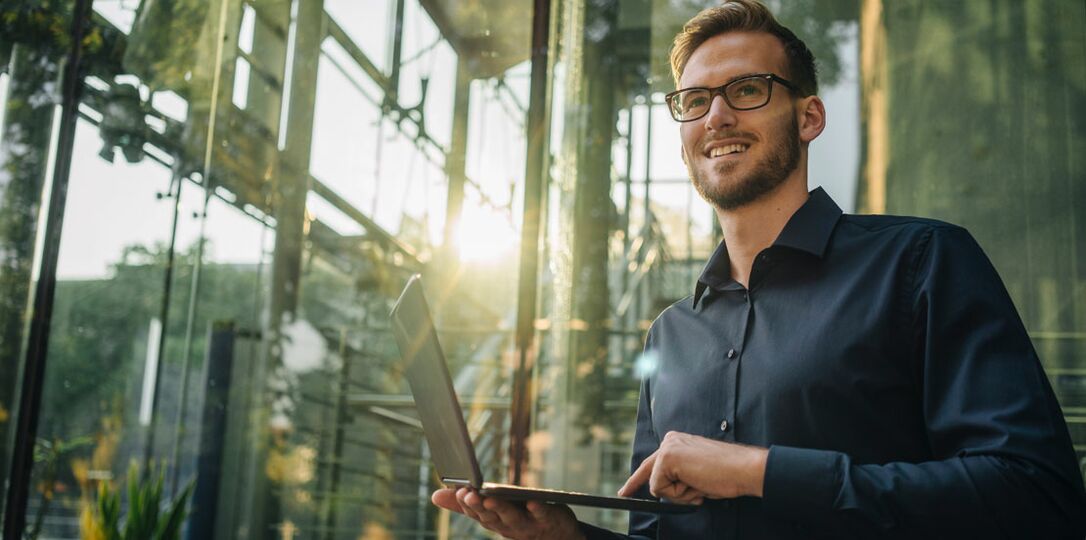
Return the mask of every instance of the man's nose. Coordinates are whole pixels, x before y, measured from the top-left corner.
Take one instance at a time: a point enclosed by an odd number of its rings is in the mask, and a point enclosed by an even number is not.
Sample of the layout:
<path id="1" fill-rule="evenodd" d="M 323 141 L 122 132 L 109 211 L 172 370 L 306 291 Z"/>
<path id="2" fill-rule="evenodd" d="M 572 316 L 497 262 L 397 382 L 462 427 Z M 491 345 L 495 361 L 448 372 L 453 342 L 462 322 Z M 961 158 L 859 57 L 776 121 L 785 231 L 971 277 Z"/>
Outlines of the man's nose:
<path id="1" fill-rule="evenodd" d="M 711 99 L 709 112 L 705 115 L 705 128 L 708 130 L 718 130 L 729 127 L 734 126 L 737 118 L 734 111 L 728 104 L 722 95 L 716 93 Z"/>

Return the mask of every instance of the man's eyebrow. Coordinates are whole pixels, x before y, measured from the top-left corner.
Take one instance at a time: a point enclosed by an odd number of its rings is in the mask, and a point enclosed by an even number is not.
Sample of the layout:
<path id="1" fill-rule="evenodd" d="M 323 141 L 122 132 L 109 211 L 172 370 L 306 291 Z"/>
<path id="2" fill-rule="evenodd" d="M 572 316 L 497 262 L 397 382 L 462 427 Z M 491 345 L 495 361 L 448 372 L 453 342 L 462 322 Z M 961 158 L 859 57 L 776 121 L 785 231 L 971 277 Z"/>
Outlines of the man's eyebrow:
<path id="1" fill-rule="evenodd" d="M 764 72 L 750 72 L 748 73 L 740 74 L 729 80 L 724 84 L 729 84 L 738 80 L 745 78 L 756 76 L 763 76 L 767 74 Z"/>
<path id="2" fill-rule="evenodd" d="M 755 76 L 764 76 L 770 72 L 749 72 L 747 73 L 739 74 L 729 79 L 723 84 L 717 86 L 724 86 L 731 83 L 736 81 L 742 79 Z M 710 86 L 702 85 L 694 85 L 686 87 L 680 89 L 680 90 L 684 89 L 695 88 L 711 88 Z"/>

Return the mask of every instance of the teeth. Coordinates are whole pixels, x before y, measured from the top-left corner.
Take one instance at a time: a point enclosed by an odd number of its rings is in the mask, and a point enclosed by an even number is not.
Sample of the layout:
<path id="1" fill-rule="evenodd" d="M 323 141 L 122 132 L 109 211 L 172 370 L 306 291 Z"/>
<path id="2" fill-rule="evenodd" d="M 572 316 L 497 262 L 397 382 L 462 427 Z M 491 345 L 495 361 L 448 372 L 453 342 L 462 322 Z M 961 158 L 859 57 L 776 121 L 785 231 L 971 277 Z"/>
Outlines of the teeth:
<path id="1" fill-rule="evenodd" d="M 717 157 L 735 153 L 745 152 L 749 146 L 742 144 L 732 144 L 719 147 L 715 147 L 710 150 L 710 157 Z"/>

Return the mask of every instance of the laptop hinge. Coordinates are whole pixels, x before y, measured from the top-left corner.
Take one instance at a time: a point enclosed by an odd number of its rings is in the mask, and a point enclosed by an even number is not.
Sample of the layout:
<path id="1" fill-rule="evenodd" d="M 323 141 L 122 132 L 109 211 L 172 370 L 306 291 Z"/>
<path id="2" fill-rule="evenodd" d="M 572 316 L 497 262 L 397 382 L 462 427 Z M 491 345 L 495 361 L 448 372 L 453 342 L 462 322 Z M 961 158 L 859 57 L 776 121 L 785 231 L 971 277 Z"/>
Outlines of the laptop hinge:
<path id="1" fill-rule="evenodd" d="M 452 485 L 466 487 L 473 487 L 470 481 L 463 479 L 451 478 L 445 477 L 440 478 L 444 484 L 448 485 Z"/>

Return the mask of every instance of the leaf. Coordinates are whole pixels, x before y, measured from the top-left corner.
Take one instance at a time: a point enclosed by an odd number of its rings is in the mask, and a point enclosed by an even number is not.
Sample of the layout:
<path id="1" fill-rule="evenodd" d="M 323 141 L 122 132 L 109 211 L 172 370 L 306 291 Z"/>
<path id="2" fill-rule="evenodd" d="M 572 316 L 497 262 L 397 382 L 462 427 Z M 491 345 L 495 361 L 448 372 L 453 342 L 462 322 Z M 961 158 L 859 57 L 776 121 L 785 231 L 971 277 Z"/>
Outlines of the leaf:
<path id="1" fill-rule="evenodd" d="M 118 495 L 110 489 L 107 482 L 102 482 L 99 487 L 98 504 L 98 517 L 101 529 L 104 533 L 107 540 L 120 540 L 120 533 L 118 529 L 119 515 L 119 502 Z"/>
<path id="2" fill-rule="evenodd" d="M 141 476 L 139 469 L 134 462 L 129 468 L 127 481 L 128 503 L 128 510 L 121 529 L 120 500 L 120 492 L 113 490 L 106 481 L 100 484 L 97 505 L 98 530 L 102 531 L 105 540 L 178 540 L 183 522 L 187 514 L 187 504 L 194 488 L 194 481 L 190 481 L 174 501 L 164 508 L 162 504 L 163 496 L 165 468 L 149 471 L 145 476 Z"/>
<path id="3" fill-rule="evenodd" d="M 58 441 L 56 448 L 56 454 L 63 455 L 83 447 L 92 445 L 95 441 L 94 437 L 86 436 L 81 436 L 65 441 Z"/>
<path id="4" fill-rule="evenodd" d="M 171 505 L 167 512 L 167 516 L 165 520 L 160 521 L 159 526 L 154 537 L 157 540 L 177 540 L 180 535 L 181 526 L 185 517 L 188 513 L 187 504 L 188 499 L 192 492 L 195 484 L 195 481 L 190 481 Z"/>

